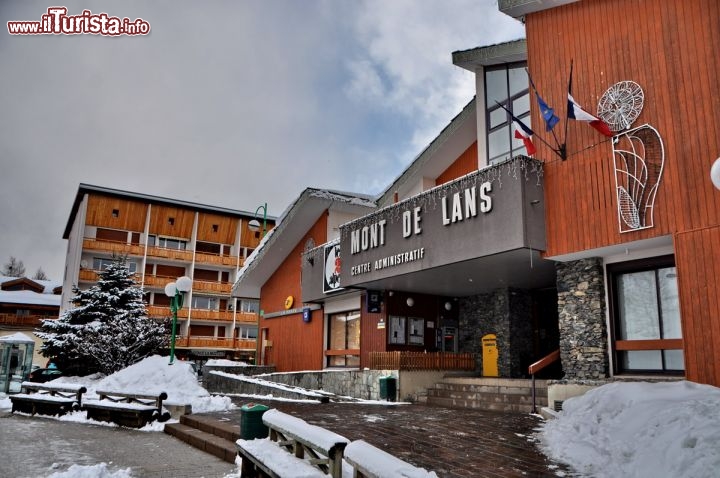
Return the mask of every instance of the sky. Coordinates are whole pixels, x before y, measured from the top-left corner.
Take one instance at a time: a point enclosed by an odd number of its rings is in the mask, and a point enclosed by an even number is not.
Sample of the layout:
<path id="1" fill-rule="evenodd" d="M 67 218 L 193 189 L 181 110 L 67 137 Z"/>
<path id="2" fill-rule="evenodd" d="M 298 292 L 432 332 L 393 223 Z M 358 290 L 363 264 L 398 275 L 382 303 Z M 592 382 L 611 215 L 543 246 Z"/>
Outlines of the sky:
<path id="1" fill-rule="evenodd" d="M 62 236 L 79 183 L 85 183 L 253 212 L 267 201 L 269 214 L 278 216 L 306 186 L 372 194 L 380 193 L 474 96 L 474 74 L 453 65 L 450 53 L 524 37 L 523 24 L 497 11 L 496 0 L 256 0 L 195 2 L 187 1 L 64 1 L 69 14 L 81 14 L 84 9 L 132 20 L 141 18 L 150 24 L 150 35 L 109 37 L 98 35 L 9 35 L 7 21 L 39 21 L 53 3 L 4 0 L 0 3 L 0 18 L 4 30 L 0 35 L 0 182 L 0 266 L 12 256 L 22 260 L 30 277 L 41 266 L 51 279 L 62 280 L 67 245 Z"/>
<path id="2" fill-rule="evenodd" d="M 614 382 L 593 389 L 583 395 L 566 400 L 557 418 L 548 420 L 528 439 L 554 460 L 568 464 L 575 475 L 598 478 L 631 477 L 674 478 L 715 478 L 720 467 L 720 388 L 681 380 L 672 382 Z M 176 361 L 172 367 L 168 365 L 168 358 L 155 355 L 109 376 L 65 377 L 48 383 L 75 383 L 85 385 L 88 390 L 83 399 L 94 399 L 97 390 L 132 390 L 148 394 L 166 391 L 170 403 L 190 403 L 194 413 L 228 410 L 235 407 L 229 397 L 210 394 L 198 384 L 196 376 L 184 362 Z M 59 465 L 53 467 L 52 478 L 129 478 L 135 475 L 120 462 L 82 465 L 73 462 L 73 456 L 57 456 Z M 86 419 L 84 411 L 71 413 L 55 419 L 96 424 Z M 142 429 L 147 432 L 161 432 L 165 424 L 154 422 Z M 0 412 L 11 409 L 10 400 L 0 393 Z M 566 476 L 565 472 L 551 467 L 547 476 Z M 225 361 L 212 364 L 233 366 L 238 364 Z M 236 478 L 239 474 L 239 469 L 225 478 Z M 382 419 L 382 407 L 373 417 Z M 344 469 L 343 476 L 351 477 L 350 469 Z M 263 400 L 272 400 L 271 396 L 264 396 Z"/>

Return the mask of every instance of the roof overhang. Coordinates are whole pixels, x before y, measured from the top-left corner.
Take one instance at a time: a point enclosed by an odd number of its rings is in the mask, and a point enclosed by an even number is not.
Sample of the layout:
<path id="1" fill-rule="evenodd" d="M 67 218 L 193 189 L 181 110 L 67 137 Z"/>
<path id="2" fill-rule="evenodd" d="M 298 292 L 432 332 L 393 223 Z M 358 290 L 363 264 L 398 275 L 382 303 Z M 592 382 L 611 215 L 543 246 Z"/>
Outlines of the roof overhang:
<path id="1" fill-rule="evenodd" d="M 234 297 L 251 298 L 259 298 L 261 289 L 310 229 L 327 210 L 332 210 L 360 215 L 367 214 L 375 208 L 375 204 L 370 196 L 307 188 L 300 195 L 284 212 L 275 228 L 268 232 L 259 245 L 247 260 L 240 272 L 231 292 Z"/>
<path id="2" fill-rule="evenodd" d="M 499 0 L 498 5 L 499 11 L 514 18 L 522 20 L 527 14 L 534 13 L 568 4 L 574 3 L 580 0 Z"/>
<path id="3" fill-rule="evenodd" d="M 510 63 L 525 61 L 527 60 L 527 44 L 525 39 L 519 39 L 508 42 L 465 50 L 452 53 L 453 64 L 474 73 L 485 67 Z"/>

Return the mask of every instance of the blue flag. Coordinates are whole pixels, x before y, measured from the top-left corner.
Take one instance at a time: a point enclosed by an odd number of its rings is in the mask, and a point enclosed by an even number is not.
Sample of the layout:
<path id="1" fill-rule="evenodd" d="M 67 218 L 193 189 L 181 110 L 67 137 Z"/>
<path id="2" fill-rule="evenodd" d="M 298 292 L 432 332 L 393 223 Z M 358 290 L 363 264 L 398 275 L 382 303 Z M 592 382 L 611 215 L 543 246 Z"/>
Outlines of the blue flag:
<path id="1" fill-rule="evenodd" d="M 546 104 L 537 91 L 535 91 L 536 96 L 539 106 L 541 114 L 546 124 L 546 131 L 552 130 L 555 125 L 559 122 L 559 118 L 555 114 L 553 109 Z"/>

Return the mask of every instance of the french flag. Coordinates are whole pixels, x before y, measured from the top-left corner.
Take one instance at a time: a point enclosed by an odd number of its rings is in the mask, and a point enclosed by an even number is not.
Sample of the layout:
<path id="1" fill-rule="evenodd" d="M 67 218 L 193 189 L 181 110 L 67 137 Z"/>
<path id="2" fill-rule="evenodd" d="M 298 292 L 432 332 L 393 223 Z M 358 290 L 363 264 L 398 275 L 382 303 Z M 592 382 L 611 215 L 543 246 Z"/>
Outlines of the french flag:
<path id="1" fill-rule="evenodd" d="M 527 155 L 530 156 L 534 155 L 536 153 L 536 149 L 532 141 L 533 131 L 518 119 L 513 116 L 513 123 L 515 128 L 514 137 L 523 141 L 524 144 L 527 151 Z"/>
<path id="2" fill-rule="evenodd" d="M 582 109 L 575 101 L 571 94 L 568 92 L 568 118 L 579 121 L 583 121 L 587 122 L 600 133 L 607 137 L 613 137 L 614 135 L 605 122 Z"/>

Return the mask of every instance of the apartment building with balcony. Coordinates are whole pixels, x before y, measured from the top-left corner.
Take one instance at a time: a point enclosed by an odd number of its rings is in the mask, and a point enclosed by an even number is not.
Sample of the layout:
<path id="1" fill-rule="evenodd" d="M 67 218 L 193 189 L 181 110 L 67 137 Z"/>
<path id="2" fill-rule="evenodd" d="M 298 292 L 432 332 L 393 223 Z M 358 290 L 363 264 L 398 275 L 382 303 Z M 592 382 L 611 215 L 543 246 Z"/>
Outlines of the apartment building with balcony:
<path id="1" fill-rule="evenodd" d="M 160 319 L 171 317 L 170 300 L 164 293 L 165 285 L 184 275 L 194 280 L 192 290 L 186 295 L 183 308 L 178 311 L 178 337 L 176 343 L 176 353 L 179 357 L 203 361 L 207 358 L 254 359 L 256 349 L 258 301 L 232 298 L 230 294 L 232 285 L 245 260 L 260 243 L 262 231 L 254 231 L 248 224 L 255 217 L 253 213 L 80 183 L 63 236 L 68 242 L 60 314 L 72 306 L 73 285 L 85 290 L 97 281 L 98 275 L 116 256 L 126 256 L 131 270 L 136 273 L 136 282 L 144 288 L 149 317 Z M 267 218 L 267 229 L 274 227 L 275 218 Z"/>

